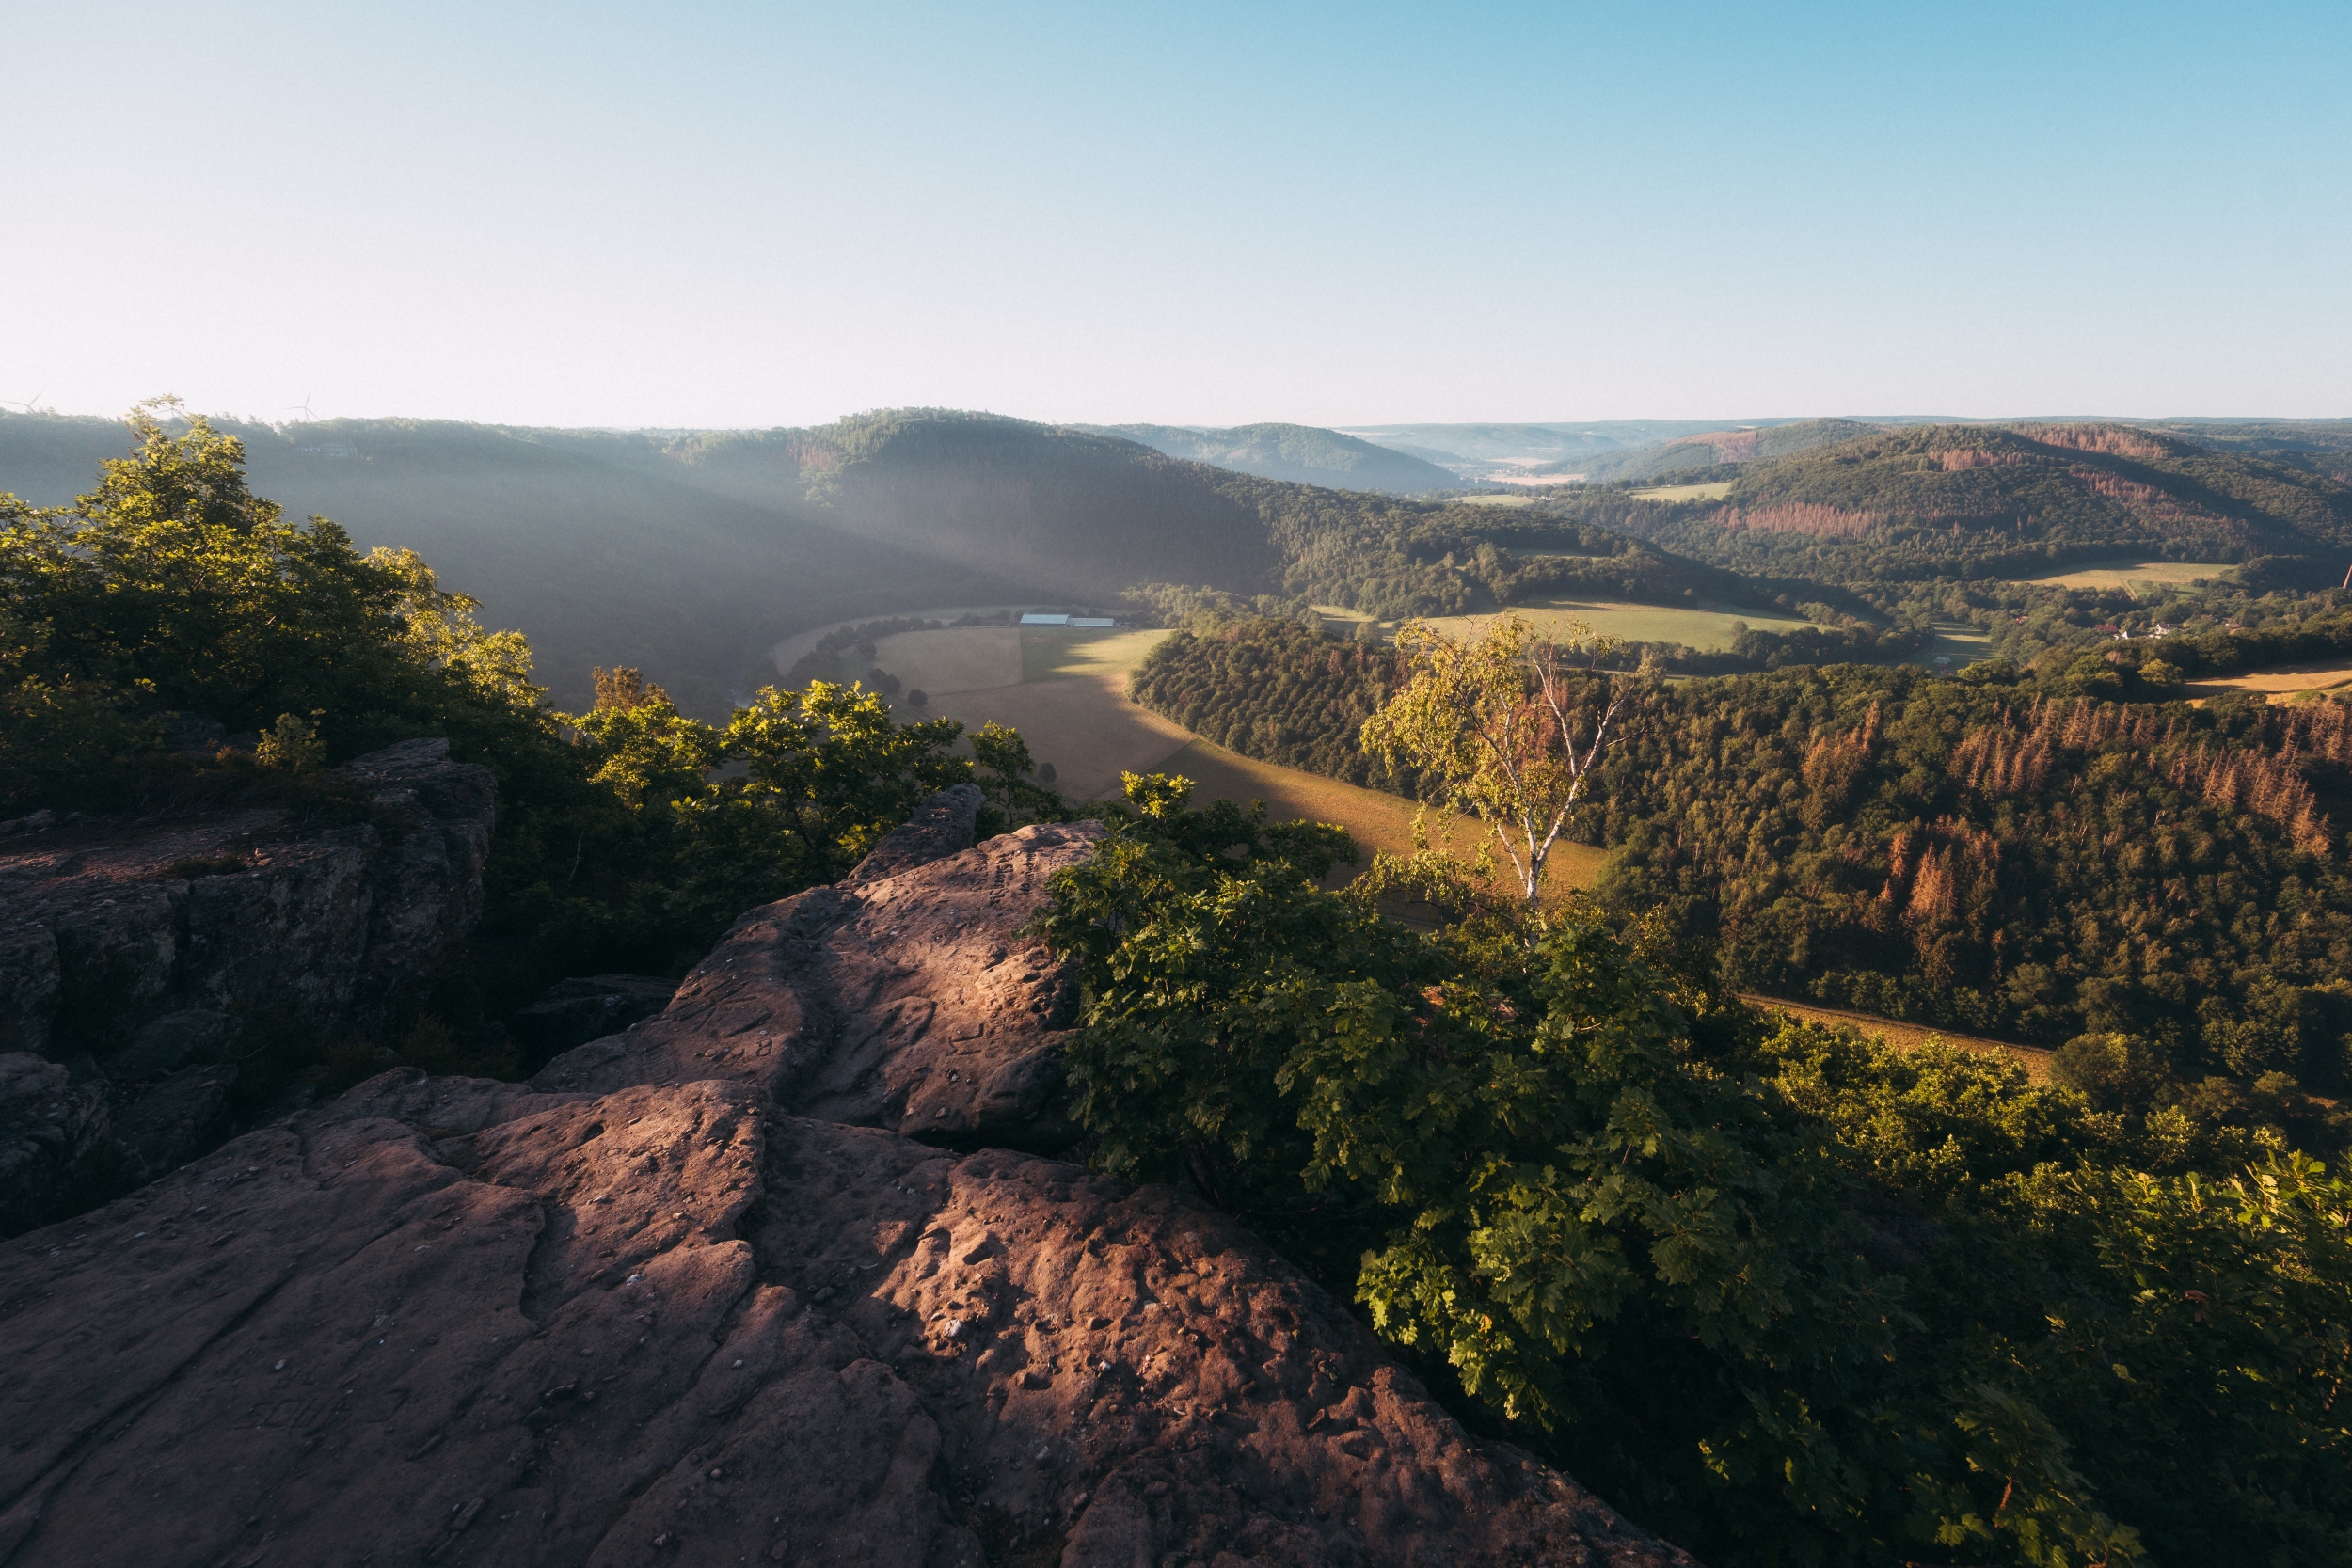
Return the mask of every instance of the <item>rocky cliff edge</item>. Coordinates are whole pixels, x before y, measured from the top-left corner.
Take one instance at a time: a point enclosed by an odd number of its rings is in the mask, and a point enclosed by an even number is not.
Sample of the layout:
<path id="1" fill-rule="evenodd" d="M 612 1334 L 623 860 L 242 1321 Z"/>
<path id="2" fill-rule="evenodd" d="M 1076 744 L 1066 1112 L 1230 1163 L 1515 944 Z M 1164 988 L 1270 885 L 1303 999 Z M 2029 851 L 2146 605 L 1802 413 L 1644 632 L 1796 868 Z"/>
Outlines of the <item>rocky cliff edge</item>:
<path id="1" fill-rule="evenodd" d="M 411 1006 L 469 934 L 482 911 L 482 875 L 495 813 L 491 770 L 449 760 L 446 739 L 416 739 L 367 755 L 320 775 L 338 808 L 324 818 L 270 805 L 139 819 L 40 814 L 0 825 L 0 1236 L 157 1175 L 217 1143 L 226 1131 L 242 1022 L 262 1015 L 321 1031 L 377 1024 Z"/>
<path id="2" fill-rule="evenodd" d="M 0 1257 L 0 1563 L 802 1563 L 926 1568 L 1350 1568 L 1376 1564 L 1688 1565 L 1564 1477 L 1506 1446 L 1472 1440 L 1338 1305 L 1246 1232 L 1166 1188 L 1130 1189 L 1041 1154 L 972 1144 L 1063 1141 L 1051 1057 L 1072 1006 L 1068 977 L 1017 938 L 1054 868 L 1085 855 L 1099 829 L 1033 828 L 969 848 L 972 797 L 952 791 L 847 881 L 747 915 L 659 1019 L 561 1058 L 529 1086 L 394 1071 L 76 1220 L 19 1238 Z"/>

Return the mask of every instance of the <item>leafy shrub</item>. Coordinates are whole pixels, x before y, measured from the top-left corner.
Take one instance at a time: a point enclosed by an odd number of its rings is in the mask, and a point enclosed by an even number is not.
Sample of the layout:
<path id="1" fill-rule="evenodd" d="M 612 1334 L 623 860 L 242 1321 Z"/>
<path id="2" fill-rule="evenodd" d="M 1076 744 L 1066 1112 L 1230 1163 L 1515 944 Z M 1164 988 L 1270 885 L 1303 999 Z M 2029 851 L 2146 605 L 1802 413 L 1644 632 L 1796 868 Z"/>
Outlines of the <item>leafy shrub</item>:
<path id="1" fill-rule="evenodd" d="M 2352 1446 L 2328 1402 L 2352 1352 L 2352 1184 L 2247 1134 L 2201 1139 L 2177 1113 L 2119 1117 L 2067 1087 L 2034 1087 L 2014 1064 L 1938 1049 L 1908 1055 L 1804 1025 L 1772 1029 L 1693 974 L 1661 971 L 1582 912 L 1540 934 L 1480 921 L 1424 936 L 1313 885 L 1335 843 L 1294 828 L 1288 840 L 1182 807 L 1182 781 L 1131 779 L 1129 813 L 1087 865 L 1060 874 L 1040 930 L 1082 968 L 1084 1032 L 1069 1052 L 1080 1118 L 1097 1134 L 1099 1164 L 1136 1178 L 1179 1180 L 1244 1219 L 1368 1309 L 1376 1328 L 1422 1366 L 1644 1523 L 1720 1564 L 2352 1560 L 2352 1512 L 2337 1482 Z"/>

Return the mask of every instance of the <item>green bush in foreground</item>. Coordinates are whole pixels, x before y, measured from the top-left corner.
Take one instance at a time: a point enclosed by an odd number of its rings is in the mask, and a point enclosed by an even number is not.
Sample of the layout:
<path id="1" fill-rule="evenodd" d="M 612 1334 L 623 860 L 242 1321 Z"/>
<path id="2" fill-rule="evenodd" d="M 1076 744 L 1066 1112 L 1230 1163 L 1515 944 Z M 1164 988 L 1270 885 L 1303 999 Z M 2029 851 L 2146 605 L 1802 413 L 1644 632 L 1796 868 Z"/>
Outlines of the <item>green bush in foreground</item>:
<path id="1" fill-rule="evenodd" d="M 2189 1148 L 2063 1089 L 2034 1087 L 2012 1064 L 1940 1050 L 1907 1055 L 1808 1027 L 1778 1028 L 1645 959 L 1587 917 L 1535 934 L 1486 920 L 1423 936 L 1316 887 L 1299 851 L 1332 852 L 1333 839 L 1181 811 L 1182 782 L 1135 781 L 1138 810 L 1085 866 L 1061 874 L 1041 932 L 1083 969 L 1086 1029 L 1071 1053 L 1081 1115 L 1113 1170 L 1190 1182 L 1362 1304 L 1378 1331 L 1642 1522 L 1718 1563 L 2352 1561 L 2351 1439 L 2335 1390 L 2352 1353 L 2352 1188 L 2313 1163 L 2247 1138 Z M 2158 1159 L 2193 1167 L 2171 1177 L 2140 1174 Z"/>

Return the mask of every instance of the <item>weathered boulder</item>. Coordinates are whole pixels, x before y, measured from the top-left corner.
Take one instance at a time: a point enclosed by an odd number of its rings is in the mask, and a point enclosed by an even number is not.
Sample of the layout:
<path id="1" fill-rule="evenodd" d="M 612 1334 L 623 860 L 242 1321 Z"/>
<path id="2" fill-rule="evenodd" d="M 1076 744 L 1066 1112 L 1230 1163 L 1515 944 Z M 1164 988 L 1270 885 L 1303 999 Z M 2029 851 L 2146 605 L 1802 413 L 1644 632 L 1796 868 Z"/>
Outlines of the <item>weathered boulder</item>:
<path id="1" fill-rule="evenodd" d="M 199 1153 L 223 1136 L 231 1069 L 224 1063 L 240 1020 L 265 1011 L 325 1030 L 362 1026 L 412 1006 L 478 921 L 494 801 L 489 769 L 449 762 L 447 741 L 428 738 L 387 748 L 329 771 L 325 781 L 361 819 L 317 824 L 277 807 L 251 807 L 139 821 L 40 813 L 9 824 L 0 841 L 0 1050 L 96 1064 L 98 1082 L 80 1081 L 68 1099 L 82 1108 L 17 1140 L 42 1152 L 0 1161 L 0 1235 L 19 1229 Z"/>
<path id="2" fill-rule="evenodd" d="M 741 918 L 658 1017 L 555 1058 L 532 1082 L 546 1090 L 604 1090 L 628 1084 L 718 1079 L 750 1085 L 786 1109 L 834 1122 L 883 1127 L 962 1145 L 987 1141 L 1043 1150 L 1067 1145 L 1075 1132 L 1059 1111 L 1058 1035 L 1075 1021 L 1076 987 L 1069 971 L 1019 931 L 1041 906 L 1050 876 L 1085 859 L 1103 832 L 1098 823 L 1030 826 L 970 847 L 971 812 L 951 819 L 943 812 L 889 836 L 850 879 L 755 910 Z"/>

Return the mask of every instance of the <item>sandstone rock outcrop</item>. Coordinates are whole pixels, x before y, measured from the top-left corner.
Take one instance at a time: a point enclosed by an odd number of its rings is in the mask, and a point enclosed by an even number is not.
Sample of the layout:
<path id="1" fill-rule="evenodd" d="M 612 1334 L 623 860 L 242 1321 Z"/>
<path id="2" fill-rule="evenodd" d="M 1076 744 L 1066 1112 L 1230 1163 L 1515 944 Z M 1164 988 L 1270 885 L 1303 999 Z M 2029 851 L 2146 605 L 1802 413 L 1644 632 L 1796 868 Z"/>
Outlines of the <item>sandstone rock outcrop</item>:
<path id="1" fill-rule="evenodd" d="M 77 1094 L 95 1095 L 100 1110 L 70 1120 L 63 1151 L 0 1164 L 0 1232 L 73 1203 L 108 1168 L 138 1180 L 216 1142 L 237 1020 L 266 1011 L 321 1029 L 350 1028 L 396 1010 L 424 989 L 477 922 L 495 799 L 489 769 L 449 762 L 444 739 L 407 741 L 355 760 L 326 776 L 364 808 L 364 820 L 312 824 L 283 809 L 255 807 L 143 821 L 40 816 L 0 827 L 0 1051 L 25 1058 L 6 1070 L 19 1078 L 46 1063 L 68 1063 Z M 0 1108 L 0 1144 L 14 1124 Z"/>
<path id="2" fill-rule="evenodd" d="M 1061 1082 L 1056 1037 L 1075 1020 L 1076 987 L 1069 973 L 1019 930 L 1041 906 L 1051 875 L 1084 859 L 1102 832 L 1092 823 L 1025 827 L 968 849 L 979 792 L 967 784 L 946 793 L 890 837 L 843 883 L 814 889 L 747 913 L 685 981 L 661 1015 L 557 1057 L 532 1080 L 544 1090 L 602 1090 L 628 1085 L 708 1078 L 744 1084 L 797 1114 L 960 1143 L 1001 1142 L 1034 1149 L 1067 1145 L 1075 1133 L 1056 1109 Z"/>
<path id="3" fill-rule="evenodd" d="M 1053 1158 L 911 1138 L 947 1064 L 981 1055 L 1000 1069 L 1053 1050 L 1044 965 L 985 983 L 1016 956 L 1008 937 L 1041 900 L 1041 868 L 1083 855 L 1094 832 L 1041 829 L 861 879 L 749 915 L 665 1015 L 523 1085 L 389 1072 L 330 1104 L 248 1135 L 103 1209 L 8 1243 L 0 1259 L 0 1563 L 869 1564 L 879 1568 L 1354 1568 L 1377 1564 L 1688 1565 L 1565 1478 L 1504 1446 L 1472 1440 L 1330 1299 L 1233 1224 L 1166 1189 L 1131 1190 Z M 929 1024 L 856 1032 L 860 998 Z M 983 1098 L 949 1099 L 962 1132 L 992 1126 Z M 766 1007 L 771 1053 L 744 1053 Z M 792 1114 L 818 1104 L 882 1126 Z M 1051 1105 L 1025 1131 L 1056 1133 Z"/>

